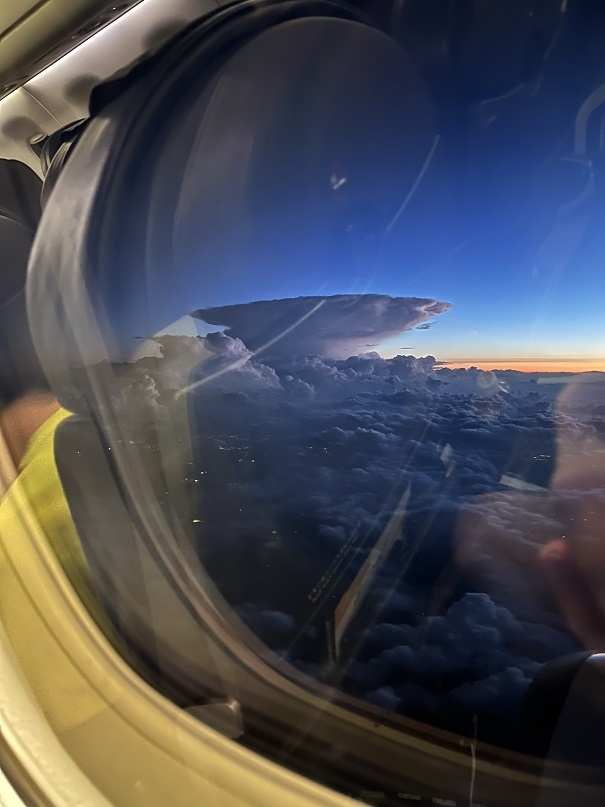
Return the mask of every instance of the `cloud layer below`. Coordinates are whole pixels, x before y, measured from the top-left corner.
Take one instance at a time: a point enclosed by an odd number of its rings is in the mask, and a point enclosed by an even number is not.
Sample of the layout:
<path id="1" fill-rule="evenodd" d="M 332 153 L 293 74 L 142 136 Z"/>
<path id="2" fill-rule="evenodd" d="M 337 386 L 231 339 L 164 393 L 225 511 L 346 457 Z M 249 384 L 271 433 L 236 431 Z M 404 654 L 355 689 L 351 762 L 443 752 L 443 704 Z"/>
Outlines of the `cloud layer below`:
<path id="1" fill-rule="evenodd" d="M 206 337 L 162 336 L 155 343 L 155 353 L 129 366 L 114 399 L 135 422 L 171 422 L 174 402 L 188 395 L 194 463 L 188 482 L 196 509 L 192 540 L 227 601 L 262 639 L 304 671 L 321 677 L 325 618 L 333 605 L 312 598 L 318 584 L 339 557 L 338 592 L 356 575 L 404 490 L 410 488 L 403 539 L 374 577 L 366 619 L 352 628 L 340 683 L 347 691 L 389 709 L 463 733 L 471 731 L 473 714 L 479 715 L 479 737 L 496 742 L 509 742 L 526 687 L 543 664 L 578 648 L 555 607 L 554 598 L 536 560 L 540 547 L 560 531 L 546 489 L 568 453 L 583 466 L 598 454 L 605 431 L 604 378 L 595 376 L 576 393 L 561 394 L 566 378 L 543 384 L 544 374 L 441 368 L 432 356 L 383 358 L 373 351 L 338 359 L 325 354 L 341 350 L 350 323 L 357 323 L 356 339 L 376 341 L 381 310 L 390 311 L 390 299 L 372 297 L 361 302 L 339 297 L 323 306 L 301 324 L 297 352 L 283 351 L 294 331 L 285 335 L 278 352 L 254 354 L 246 329 L 254 320 L 235 312 L 230 333 L 209 333 Z M 255 317 L 264 311 L 268 322 L 263 339 L 318 305 L 315 299 L 258 304 Z M 408 300 L 396 304 L 381 333 L 433 316 L 438 302 Z M 522 491 L 524 482 L 534 486 L 531 494 Z"/>

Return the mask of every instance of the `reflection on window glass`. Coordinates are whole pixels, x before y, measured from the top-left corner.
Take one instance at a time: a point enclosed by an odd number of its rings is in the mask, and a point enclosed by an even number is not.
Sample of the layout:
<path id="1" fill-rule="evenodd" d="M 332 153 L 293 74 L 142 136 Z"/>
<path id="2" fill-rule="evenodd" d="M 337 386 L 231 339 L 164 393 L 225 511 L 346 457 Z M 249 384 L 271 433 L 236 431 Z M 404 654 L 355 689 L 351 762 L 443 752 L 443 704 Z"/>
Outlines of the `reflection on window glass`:
<path id="1" fill-rule="evenodd" d="M 118 170 L 121 145 L 107 126 L 107 162 L 94 182 L 126 184 L 143 212 L 131 226 L 97 209 L 81 250 L 94 264 L 91 302 L 105 341 L 74 318 L 81 356 L 106 359 L 103 369 L 79 366 L 70 395 L 76 411 L 89 405 L 113 458 L 106 463 L 115 477 L 136 457 L 121 481 L 148 474 L 165 520 L 144 520 L 146 488 L 124 483 L 122 509 L 154 536 L 157 566 L 183 583 L 183 570 L 159 557 L 161 539 L 186 548 L 210 600 L 215 585 L 225 621 L 266 667 L 316 697 L 312 723 L 345 706 L 384 739 L 393 725 L 415 741 L 429 736 L 438 768 L 450 752 L 465 756 L 461 783 L 443 775 L 435 792 L 413 790 L 414 774 L 407 769 L 398 799 L 449 804 L 446 791 L 474 795 L 476 760 L 508 760 L 519 777 L 525 770 L 515 752 L 546 753 L 530 716 L 553 662 L 605 647 L 602 533 L 605 469 L 605 379 L 601 340 L 603 227 L 601 115 L 580 127 L 578 110 L 587 99 L 600 111 L 599 70 L 602 39 L 574 16 L 556 37 L 567 4 L 541 3 L 540 30 L 534 30 L 534 4 L 510 3 L 514 11 L 459 41 L 460 64 L 440 63 L 357 23 L 308 20 L 281 33 L 277 24 L 228 52 L 212 80 L 198 70 L 159 123 L 132 122 L 123 95 L 114 107 L 144 144 L 127 144 L 137 160 Z M 326 741 L 339 785 L 349 760 L 333 732 Z M 289 765 L 310 726 L 301 719 L 283 747 Z M 96 144 L 94 120 L 64 170 L 75 172 L 79 147 Z M 587 64 L 574 71 L 581 37 L 586 39 Z M 426 23 L 419 10 L 410 13 L 420 33 Z M 515 48 L 494 47 L 495 30 Z M 299 713 L 288 701 L 284 723 Z M 104 390 L 95 375 L 114 379 Z M 194 584 L 178 593 L 193 598 Z"/>

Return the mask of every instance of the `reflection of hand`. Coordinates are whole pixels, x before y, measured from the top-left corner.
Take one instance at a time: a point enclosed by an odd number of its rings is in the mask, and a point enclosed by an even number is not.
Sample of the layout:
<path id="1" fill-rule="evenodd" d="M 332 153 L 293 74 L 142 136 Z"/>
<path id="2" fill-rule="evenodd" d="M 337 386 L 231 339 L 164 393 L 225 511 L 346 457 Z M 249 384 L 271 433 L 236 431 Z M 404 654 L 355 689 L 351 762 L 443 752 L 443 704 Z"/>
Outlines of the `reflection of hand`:
<path id="1" fill-rule="evenodd" d="M 590 378 L 580 376 L 566 387 L 558 398 L 556 408 L 557 432 L 557 463 L 552 482 L 552 487 L 563 528 L 561 538 L 548 543 L 540 552 L 541 561 L 548 572 L 562 613 L 570 628 L 588 650 L 605 650 L 605 445 L 590 420 L 596 403 L 594 394 L 601 386 L 590 382 Z"/>
<path id="2" fill-rule="evenodd" d="M 553 598 L 569 628 L 588 650 L 605 651 L 605 439 L 599 431 L 605 411 L 596 398 L 603 385 L 601 380 L 584 373 L 566 386 L 557 399 L 555 409 L 557 448 L 556 466 L 549 491 L 542 495 L 508 491 L 485 494 L 467 502 L 460 512 L 454 535 L 456 565 L 473 583 L 496 600 L 522 610 L 552 606 Z"/>

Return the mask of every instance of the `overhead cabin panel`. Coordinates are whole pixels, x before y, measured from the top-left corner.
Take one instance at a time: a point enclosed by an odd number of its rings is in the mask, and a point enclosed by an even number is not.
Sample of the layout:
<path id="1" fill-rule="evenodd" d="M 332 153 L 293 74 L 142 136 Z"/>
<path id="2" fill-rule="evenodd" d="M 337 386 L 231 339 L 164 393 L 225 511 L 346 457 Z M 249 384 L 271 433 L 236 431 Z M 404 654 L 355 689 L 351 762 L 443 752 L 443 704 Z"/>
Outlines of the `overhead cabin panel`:
<path id="1" fill-rule="evenodd" d="M 19 79 L 20 87 L 0 96 L 0 157 L 20 160 L 39 172 L 40 166 L 38 157 L 31 145 L 36 140 L 79 118 L 87 117 L 89 95 L 92 87 L 134 61 L 192 20 L 208 13 L 218 6 L 215 0 L 145 0 L 133 4 L 132 0 L 119 6 L 114 0 L 113 13 L 119 8 L 128 9 L 107 24 L 97 21 L 97 29 L 80 42 L 69 37 L 43 59 L 32 50 L 32 60 L 22 75 L 29 74 L 33 77 L 26 81 Z M 48 0 L 43 6 L 61 6 L 63 14 L 71 10 L 71 0 Z M 0 73 L 10 63 L 4 50 L 5 40 L 0 37 Z M 8 16 L 0 1 L 4 22 L 17 17 Z M 93 0 L 78 3 L 92 9 Z M 39 69 L 46 59 L 50 63 L 43 69 Z M 18 4 L 11 0 L 13 10 Z M 23 25 L 35 24 L 23 20 Z M 13 81 L 18 73 L 12 71 Z"/>
<path id="2" fill-rule="evenodd" d="M 21 84 L 61 54 L 121 14 L 130 7 L 137 4 L 138 0 L 4 0 L 0 5 L 0 97 Z"/>

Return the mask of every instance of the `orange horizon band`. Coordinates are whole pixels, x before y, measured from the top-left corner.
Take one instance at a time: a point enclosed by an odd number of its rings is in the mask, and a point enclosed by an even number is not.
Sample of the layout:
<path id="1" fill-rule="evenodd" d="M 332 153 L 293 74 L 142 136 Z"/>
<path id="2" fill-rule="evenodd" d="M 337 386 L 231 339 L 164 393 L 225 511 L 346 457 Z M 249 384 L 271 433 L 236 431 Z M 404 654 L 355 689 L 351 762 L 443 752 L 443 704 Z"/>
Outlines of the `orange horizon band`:
<path id="1" fill-rule="evenodd" d="M 512 358 L 510 359 L 477 359 L 473 360 L 461 359 L 453 359 L 446 362 L 441 366 L 453 369 L 468 369 L 472 367 L 488 371 L 496 371 L 513 370 L 530 373 L 540 372 L 545 373 L 558 373 L 605 372 L 605 359 L 542 359 L 538 358 L 532 359 L 524 359 Z"/>

